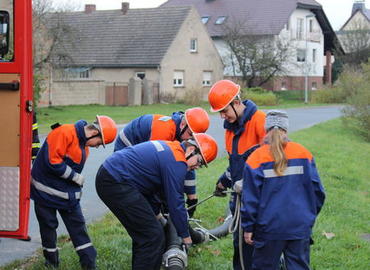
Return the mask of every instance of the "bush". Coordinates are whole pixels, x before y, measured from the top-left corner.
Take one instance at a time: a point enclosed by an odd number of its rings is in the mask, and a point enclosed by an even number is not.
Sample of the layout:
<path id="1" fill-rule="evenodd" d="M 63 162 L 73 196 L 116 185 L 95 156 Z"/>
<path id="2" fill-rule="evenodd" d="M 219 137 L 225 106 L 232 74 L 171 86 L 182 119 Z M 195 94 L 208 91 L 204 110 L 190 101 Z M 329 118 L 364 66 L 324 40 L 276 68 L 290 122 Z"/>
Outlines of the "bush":
<path id="1" fill-rule="evenodd" d="M 362 71 L 345 70 L 340 77 L 339 80 L 340 81 L 339 86 L 342 91 L 346 92 L 347 96 L 347 100 L 348 106 L 343 109 L 344 118 L 344 122 L 347 126 L 365 137 L 370 142 L 370 92 L 369 88 L 370 82 L 370 63 L 362 65 Z"/>
<path id="2" fill-rule="evenodd" d="M 278 99 L 276 95 L 272 92 L 260 93 L 243 91 L 242 98 L 243 100 L 246 99 L 252 100 L 255 103 L 260 106 L 263 105 L 270 106 L 279 104 L 278 103 Z"/>
<path id="3" fill-rule="evenodd" d="M 304 101 L 305 95 L 304 91 L 300 90 L 288 90 L 284 91 L 278 91 L 274 92 L 278 97 L 279 99 L 287 101 Z M 309 96 L 310 95 L 312 91 L 308 91 Z"/>
<path id="4" fill-rule="evenodd" d="M 341 88 L 335 87 L 327 87 L 320 90 L 313 91 L 311 101 L 314 103 L 344 103 L 346 100 L 346 96 L 344 92 Z"/>

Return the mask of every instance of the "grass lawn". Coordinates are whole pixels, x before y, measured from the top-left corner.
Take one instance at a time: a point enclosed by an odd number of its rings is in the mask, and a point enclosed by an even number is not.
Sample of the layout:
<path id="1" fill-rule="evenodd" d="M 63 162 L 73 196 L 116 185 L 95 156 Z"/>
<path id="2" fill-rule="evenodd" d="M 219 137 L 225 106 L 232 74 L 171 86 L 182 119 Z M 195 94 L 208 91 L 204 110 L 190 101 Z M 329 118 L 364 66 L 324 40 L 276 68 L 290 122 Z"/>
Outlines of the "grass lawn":
<path id="1" fill-rule="evenodd" d="M 314 154 L 327 196 L 326 202 L 316 224 L 313 237 L 315 242 L 311 249 L 311 264 L 313 270 L 368 270 L 370 265 L 370 241 L 364 239 L 364 235 L 370 236 L 370 201 L 369 184 L 370 168 L 369 164 L 370 144 L 365 142 L 359 137 L 351 133 L 351 129 L 344 129 L 339 118 L 292 134 L 291 139 L 304 145 Z M 112 215 L 108 214 L 100 221 L 88 226 L 89 233 L 98 252 L 97 266 L 100 270 L 111 269 L 131 269 L 131 242 L 126 232 Z M 222 239 L 222 240 L 199 245 L 192 248 L 190 252 L 188 269 L 196 270 L 213 269 L 232 269 L 231 263 L 232 257 L 232 245 L 231 236 Z M 199 206 L 195 214 L 195 218 L 201 218 L 203 227 L 211 228 L 219 224 L 222 219 L 227 202 L 227 198 L 213 198 Z M 202 169 L 198 171 L 198 193 L 200 200 L 212 193 L 216 180 L 226 167 L 227 160 L 223 158 L 211 163 L 208 169 Z M 68 237 L 63 235 L 59 240 L 61 260 L 61 270 L 67 270 L 80 269 L 77 256 Z M 38 255 L 30 259 L 14 263 L 1 269 L 5 270 L 22 269 L 30 269 L 34 270 L 43 269 L 43 259 L 39 250 Z"/>

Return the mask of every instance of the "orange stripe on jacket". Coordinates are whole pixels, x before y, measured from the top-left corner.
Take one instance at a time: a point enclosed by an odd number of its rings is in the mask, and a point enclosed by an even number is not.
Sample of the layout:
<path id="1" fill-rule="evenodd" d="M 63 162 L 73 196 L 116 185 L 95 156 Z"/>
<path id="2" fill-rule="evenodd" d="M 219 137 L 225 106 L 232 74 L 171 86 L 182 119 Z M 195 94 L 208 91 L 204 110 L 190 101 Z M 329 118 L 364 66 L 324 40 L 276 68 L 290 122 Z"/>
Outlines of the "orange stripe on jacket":
<path id="1" fill-rule="evenodd" d="M 240 138 L 238 144 L 238 154 L 240 155 L 244 153 L 251 147 L 257 144 L 261 143 L 265 135 L 265 127 L 264 129 L 265 121 L 265 113 L 259 110 L 257 110 L 250 120 L 246 122 L 244 127 L 245 129 Z M 231 130 L 226 130 L 225 135 L 225 143 L 227 152 L 230 154 L 232 153 L 232 145 L 234 134 Z"/>
<path id="2" fill-rule="evenodd" d="M 262 163 L 273 162 L 274 162 L 274 160 L 270 152 L 270 145 L 266 144 L 254 151 L 252 154 L 247 160 L 248 165 L 253 169 L 255 169 L 259 167 Z M 308 159 L 311 161 L 313 157 L 312 155 L 306 148 L 299 144 L 294 142 L 288 142 L 284 150 L 287 159 Z"/>
<path id="3" fill-rule="evenodd" d="M 167 118 L 168 116 L 161 115 L 155 114 L 153 116 L 150 141 L 151 140 L 166 140 L 171 141 L 175 140 L 176 136 L 176 126 L 175 122 L 171 119 L 165 120 L 161 120 L 161 118 Z"/>
<path id="4" fill-rule="evenodd" d="M 75 164 L 80 164 L 82 160 L 82 154 L 81 150 L 79 146 L 79 142 L 74 124 L 66 124 L 62 126 L 64 128 L 57 128 L 50 132 L 47 138 L 48 147 L 49 151 L 49 160 L 51 164 L 58 164 L 64 162 L 64 159 L 67 155 Z M 85 147 L 86 154 L 86 158 L 88 157 L 89 151 L 88 147 Z"/>
<path id="5" fill-rule="evenodd" d="M 172 151 L 173 154 L 176 161 L 182 161 L 186 163 L 185 152 L 181 146 L 180 142 L 176 141 L 166 141 L 165 143 L 169 146 Z"/>

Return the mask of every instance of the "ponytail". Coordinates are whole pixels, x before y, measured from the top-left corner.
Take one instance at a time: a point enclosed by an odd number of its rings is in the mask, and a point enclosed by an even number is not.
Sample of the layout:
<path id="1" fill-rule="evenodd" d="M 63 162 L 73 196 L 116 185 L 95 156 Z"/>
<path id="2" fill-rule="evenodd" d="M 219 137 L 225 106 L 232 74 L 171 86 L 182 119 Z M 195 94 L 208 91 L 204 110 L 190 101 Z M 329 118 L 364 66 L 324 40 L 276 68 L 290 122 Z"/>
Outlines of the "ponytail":
<path id="1" fill-rule="evenodd" d="M 279 128 L 273 128 L 268 131 L 268 132 L 266 136 L 266 142 L 269 143 L 270 147 L 270 152 L 273 158 L 274 162 L 274 169 L 275 173 L 279 176 L 282 176 L 284 171 L 287 167 L 287 162 L 288 162 L 285 154 L 284 149 L 287 143 L 288 139 L 287 135 L 285 131 Z"/>

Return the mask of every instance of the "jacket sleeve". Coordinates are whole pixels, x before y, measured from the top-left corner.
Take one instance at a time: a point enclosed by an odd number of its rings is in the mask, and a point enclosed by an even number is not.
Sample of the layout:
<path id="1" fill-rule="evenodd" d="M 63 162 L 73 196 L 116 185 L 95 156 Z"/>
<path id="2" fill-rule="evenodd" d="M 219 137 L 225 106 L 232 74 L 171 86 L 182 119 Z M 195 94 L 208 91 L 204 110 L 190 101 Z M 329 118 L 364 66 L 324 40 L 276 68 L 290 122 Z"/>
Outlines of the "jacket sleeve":
<path id="1" fill-rule="evenodd" d="M 230 167 L 228 167 L 225 171 L 219 178 L 217 182 L 217 183 L 221 183 L 223 186 L 223 187 L 227 188 L 231 188 L 232 186 L 232 180 L 231 176 Z"/>
<path id="2" fill-rule="evenodd" d="M 242 228 L 247 232 L 253 232 L 254 227 L 257 217 L 260 197 L 263 180 L 260 176 L 258 176 L 252 168 L 247 164 L 246 164 L 244 168 L 243 188 L 242 193 L 242 199 L 241 216 Z"/>
<path id="3" fill-rule="evenodd" d="M 33 115 L 32 132 L 32 163 L 36 158 L 37 154 L 40 148 L 40 143 L 38 131 L 38 125 L 36 116 L 36 112 L 34 112 Z"/>
<path id="4" fill-rule="evenodd" d="M 50 133 L 47 139 L 48 149 L 48 159 L 49 171 L 53 174 L 57 176 L 67 180 L 71 180 L 79 174 L 72 169 L 72 168 L 65 163 L 65 159 L 67 151 L 68 146 L 72 143 L 72 140 L 69 134 L 68 134 L 62 130 L 57 130 L 59 131 Z M 57 129 L 61 129 L 64 127 L 62 126 Z"/>
<path id="5" fill-rule="evenodd" d="M 185 177 L 184 190 L 185 194 L 190 195 L 196 194 L 196 174 L 195 170 L 190 170 L 192 171 L 188 171 Z"/>
<path id="6" fill-rule="evenodd" d="M 181 238 L 189 237 L 188 224 L 188 215 L 185 207 L 184 194 L 184 181 L 187 170 L 187 165 L 183 162 L 172 162 L 165 165 L 162 170 L 162 182 L 170 216 L 173 223 L 177 231 L 178 236 L 183 237 Z"/>
<path id="7" fill-rule="evenodd" d="M 320 212 L 325 200 L 325 192 L 324 187 L 323 187 L 318 173 L 314 159 L 313 158 L 310 164 L 311 166 L 311 177 L 314 188 L 316 199 L 316 205 L 317 215 Z"/>

